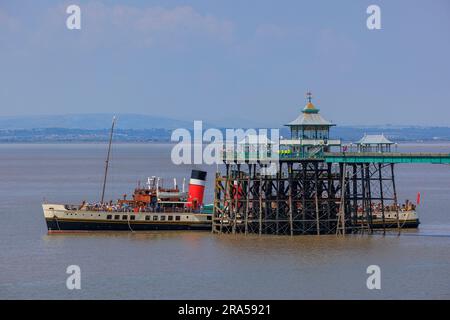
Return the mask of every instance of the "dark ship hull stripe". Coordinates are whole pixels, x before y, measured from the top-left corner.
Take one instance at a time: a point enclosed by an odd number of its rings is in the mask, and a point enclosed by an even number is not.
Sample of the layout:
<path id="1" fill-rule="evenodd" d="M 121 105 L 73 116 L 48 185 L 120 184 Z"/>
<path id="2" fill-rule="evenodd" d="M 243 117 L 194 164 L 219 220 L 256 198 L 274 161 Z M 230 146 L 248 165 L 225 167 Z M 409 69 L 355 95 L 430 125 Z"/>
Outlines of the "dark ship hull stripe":
<path id="1" fill-rule="evenodd" d="M 46 221 L 49 232 L 56 231 L 121 231 L 137 231 L 160 230 L 211 230 L 211 224 L 205 223 L 189 223 L 185 222 L 169 223 L 145 223 L 143 222 L 135 223 L 131 221 L 129 225 L 127 221 L 104 222 L 81 220 L 63 220 L 47 219 Z"/>
<path id="2" fill-rule="evenodd" d="M 419 219 L 414 219 L 416 220 L 409 220 L 405 221 L 399 220 L 399 224 L 401 228 L 416 228 L 420 225 Z M 386 221 L 385 223 L 385 227 L 388 228 L 397 228 L 398 226 L 396 221 Z M 383 228 L 383 222 L 378 220 L 372 222 L 372 227 L 377 228 Z"/>

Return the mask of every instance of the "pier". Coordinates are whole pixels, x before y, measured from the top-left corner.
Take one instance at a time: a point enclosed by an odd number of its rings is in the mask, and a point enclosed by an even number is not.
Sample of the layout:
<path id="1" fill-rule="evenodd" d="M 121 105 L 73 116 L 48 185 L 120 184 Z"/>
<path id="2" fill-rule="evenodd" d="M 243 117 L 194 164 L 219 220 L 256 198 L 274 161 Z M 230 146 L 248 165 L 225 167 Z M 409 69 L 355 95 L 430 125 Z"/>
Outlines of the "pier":
<path id="1" fill-rule="evenodd" d="M 291 131 L 290 139 L 280 140 L 280 148 L 276 162 L 265 161 L 273 156 L 269 151 L 262 155 L 258 146 L 247 143 L 239 150 L 224 150 L 222 156 L 226 173 L 216 173 L 215 183 L 212 232 L 217 233 L 267 234 L 282 235 L 373 233 L 375 231 L 386 233 L 386 207 L 396 212 L 396 228 L 399 233 L 404 224 L 399 218 L 400 209 L 395 180 L 395 165 L 402 163 L 415 163 L 450 164 L 450 153 L 399 153 L 391 150 L 394 143 L 382 135 L 364 136 L 356 145 L 358 150 L 349 152 L 339 139 L 330 139 L 330 128 L 335 125 L 323 119 L 311 101 L 311 94 L 308 94 L 308 101 L 300 116 L 288 124 Z M 381 224 L 374 228 L 375 206 L 381 211 Z M 277 167 L 273 174 L 267 174 L 268 167 L 273 165 Z"/>

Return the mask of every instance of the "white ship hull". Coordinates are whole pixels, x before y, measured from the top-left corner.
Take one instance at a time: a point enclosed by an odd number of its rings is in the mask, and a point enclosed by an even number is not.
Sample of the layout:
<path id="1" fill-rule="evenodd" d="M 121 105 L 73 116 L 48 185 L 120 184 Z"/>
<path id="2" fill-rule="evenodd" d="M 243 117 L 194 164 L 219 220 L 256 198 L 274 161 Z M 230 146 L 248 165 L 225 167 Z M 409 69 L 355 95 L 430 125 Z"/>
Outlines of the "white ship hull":
<path id="1" fill-rule="evenodd" d="M 384 220 L 381 212 L 373 213 L 371 225 L 375 228 L 384 228 L 382 227 L 391 228 L 417 228 L 420 223 L 416 210 L 400 210 L 398 220 L 396 211 L 386 211 L 384 214 Z M 359 214 L 359 218 L 363 217 Z"/>
<path id="2" fill-rule="evenodd" d="M 207 214 L 187 212 L 132 212 L 110 211 L 92 211 L 74 208 L 72 206 L 59 204 L 43 204 L 44 215 L 49 233 L 87 231 L 137 231 L 160 230 L 211 230 L 211 214 Z"/>

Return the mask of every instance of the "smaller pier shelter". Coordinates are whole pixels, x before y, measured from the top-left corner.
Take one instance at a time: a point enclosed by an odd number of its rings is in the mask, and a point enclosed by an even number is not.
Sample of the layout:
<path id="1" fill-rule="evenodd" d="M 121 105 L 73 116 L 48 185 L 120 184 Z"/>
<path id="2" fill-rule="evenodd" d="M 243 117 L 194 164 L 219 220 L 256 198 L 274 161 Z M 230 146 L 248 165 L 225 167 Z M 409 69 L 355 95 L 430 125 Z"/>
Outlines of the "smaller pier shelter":
<path id="1" fill-rule="evenodd" d="M 385 134 L 377 135 L 367 135 L 365 134 L 360 140 L 356 142 L 357 150 L 359 152 L 391 152 L 391 146 L 395 144 L 383 135 Z"/>

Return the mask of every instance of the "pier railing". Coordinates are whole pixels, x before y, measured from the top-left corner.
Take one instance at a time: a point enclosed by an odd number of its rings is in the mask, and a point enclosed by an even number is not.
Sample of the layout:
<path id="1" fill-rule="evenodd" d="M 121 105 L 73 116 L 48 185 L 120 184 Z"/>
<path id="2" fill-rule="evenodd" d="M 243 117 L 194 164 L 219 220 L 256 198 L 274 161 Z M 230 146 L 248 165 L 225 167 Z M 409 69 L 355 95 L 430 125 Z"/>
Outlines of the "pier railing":
<path id="1" fill-rule="evenodd" d="M 450 164 L 450 153 L 414 153 L 392 152 L 323 152 L 321 149 L 316 152 L 285 152 L 285 150 L 280 150 L 277 154 L 271 153 L 247 152 L 223 152 L 223 161 L 228 162 L 277 161 L 320 160 L 331 163 L 421 163 L 444 164 Z"/>
<path id="2" fill-rule="evenodd" d="M 321 149 L 308 152 L 292 152 L 289 150 L 279 150 L 279 152 L 242 152 L 236 151 L 232 152 L 228 151 L 226 152 L 222 152 L 222 160 L 226 162 L 240 162 L 238 161 L 244 162 L 267 161 L 288 160 L 315 159 L 324 160 L 324 153 Z"/>
<path id="3" fill-rule="evenodd" d="M 444 164 L 450 164 L 450 153 L 414 153 L 392 152 L 378 152 L 380 153 L 372 152 L 332 152 L 328 153 L 324 153 L 323 155 L 325 162 L 336 163 L 421 163 Z"/>

